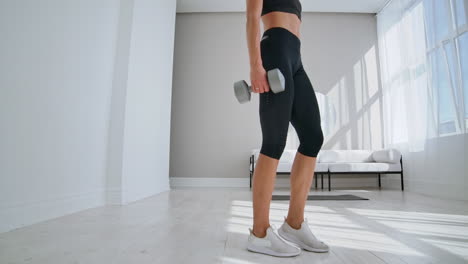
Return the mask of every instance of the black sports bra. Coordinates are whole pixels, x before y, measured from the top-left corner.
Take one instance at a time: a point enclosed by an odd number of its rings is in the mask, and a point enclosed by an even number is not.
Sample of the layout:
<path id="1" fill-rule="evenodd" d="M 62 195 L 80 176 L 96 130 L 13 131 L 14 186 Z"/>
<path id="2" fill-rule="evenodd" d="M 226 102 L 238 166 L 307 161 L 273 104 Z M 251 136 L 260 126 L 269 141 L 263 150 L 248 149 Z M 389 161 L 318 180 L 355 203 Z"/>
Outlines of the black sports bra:
<path id="1" fill-rule="evenodd" d="M 263 6 L 261 16 L 274 11 L 282 11 L 284 12 L 296 14 L 301 21 L 301 16 L 302 8 L 301 4 L 299 0 L 263 0 Z"/>

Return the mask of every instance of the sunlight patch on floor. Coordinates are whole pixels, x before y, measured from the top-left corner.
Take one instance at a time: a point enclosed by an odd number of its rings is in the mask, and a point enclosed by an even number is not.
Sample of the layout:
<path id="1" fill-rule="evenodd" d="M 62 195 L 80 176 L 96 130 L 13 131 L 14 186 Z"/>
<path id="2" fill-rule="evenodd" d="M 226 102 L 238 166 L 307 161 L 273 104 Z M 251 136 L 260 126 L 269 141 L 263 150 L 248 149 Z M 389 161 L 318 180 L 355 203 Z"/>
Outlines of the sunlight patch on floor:
<path id="1" fill-rule="evenodd" d="M 453 254 L 458 255 L 468 261 L 468 242 L 466 241 L 452 241 L 441 239 L 430 239 L 422 238 L 420 239 L 432 245 L 447 251 Z"/>
<path id="2" fill-rule="evenodd" d="M 334 226 L 350 228 L 362 228 L 364 227 L 348 219 L 343 215 L 335 212 L 335 211 L 325 207 L 321 206 L 306 206 L 306 210 L 304 215 L 307 219 L 310 226 Z M 237 217 L 248 218 L 251 223 L 253 216 L 253 209 L 251 203 L 248 206 L 247 203 L 242 203 L 242 201 L 234 201 L 231 207 L 230 212 L 232 216 Z M 272 203 L 270 211 L 270 220 L 274 223 L 276 222 L 280 224 L 284 221 L 284 217 L 287 216 L 288 207 L 277 203 Z"/>
<path id="3" fill-rule="evenodd" d="M 348 216 L 338 213 L 332 209 L 321 206 L 308 206 L 308 211 L 304 214 L 308 220 L 309 226 L 316 236 L 325 241 L 331 246 L 341 247 L 350 249 L 380 252 L 412 256 L 423 257 L 427 255 L 413 249 L 398 241 L 391 238 L 383 233 L 379 232 L 368 231 L 366 227 L 350 220 Z M 228 223 L 228 232 L 249 235 L 248 228 L 251 228 L 253 224 L 252 220 L 253 212 L 252 203 L 247 201 L 234 200 L 231 206 L 231 216 Z M 288 205 L 280 203 L 272 203 L 272 208 L 270 211 L 270 223 L 278 228 L 283 223 L 284 217 L 287 215 Z"/>
<path id="4" fill-rule="evenodd" d="M 257 264 L 257 262 L 253 262 L 240 259 L 228 257 L 222 257 L 222 263 L 225 264 Z"/>
<path id="5" fill-rule="evenodd" d="M 416 235 L 441 237 L 460 239 L 467 243 L 468 243 L 468 215 L 441 214 L 417 212 L 378 210 L 347 208 L 349 210 L 355 213 L 366 217 L 380 223 L 396 229 L 402 232 Z"/>
<path id="6" fill-rule="evenodd" d="M 346 208 L 355 213 L 399 231 L 403 233 L 412 235 L 413 238 L 423 241 L 431 245 L 460 256 L 468 260 L 468 215 L 450 214 L 433 213 L 387 210 L 378 210 L 351 208 Z"/>
<path id="7" fill-rule="evenodd" d="M 327 241 L 330 246 L 336 246 L 354 249 L 374 251 L 415 256 L 424 256 L 426 255 L 409 247 L 402 243 L 397 241 L 382 233 L 378 232 L 368 231 L 364 229 L 359 230 L 353 229 L 342 228 L 321 227 L 313 232 L 319 237 L 325 241 Z"/>
<path id="8" fill-rule="evenodd" d="M 453 223 L 457 223 L 468 224 L 468 215 L 444 214 L 436 213 L 414 212 L 405 211 L 387 210 L 375 210 L 371 209 L 351 208 L 345 208 L 355 213 L 363 215 L 370 217 L 381 217 L 402 219 L 409 220 L 425 220 L 433 222 L 436 221 L 448 221 Z"/>

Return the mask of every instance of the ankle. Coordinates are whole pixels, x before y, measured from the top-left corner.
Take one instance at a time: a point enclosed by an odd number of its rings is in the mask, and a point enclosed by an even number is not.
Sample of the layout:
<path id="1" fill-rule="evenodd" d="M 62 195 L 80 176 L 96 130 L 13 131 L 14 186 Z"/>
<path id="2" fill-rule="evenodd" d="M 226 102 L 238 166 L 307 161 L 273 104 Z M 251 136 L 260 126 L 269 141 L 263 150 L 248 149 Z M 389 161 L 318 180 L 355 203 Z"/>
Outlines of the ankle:
<path id="1" fill-rule="evenodd" d="M 252 230 L 253 235 L 258 238 L 262 238 L 266 237 L 267 230 L 269 226 L 265 227 L 254 227 Z"/>
<path id="2" fill-rule="evenodd" d="M 303 220 L 297 219 L 290 219 L 288 218 L 285 220 L 288 225 L 294 229 L 299 230 L 301 227 L 301 223 L 302 225 Z"/>

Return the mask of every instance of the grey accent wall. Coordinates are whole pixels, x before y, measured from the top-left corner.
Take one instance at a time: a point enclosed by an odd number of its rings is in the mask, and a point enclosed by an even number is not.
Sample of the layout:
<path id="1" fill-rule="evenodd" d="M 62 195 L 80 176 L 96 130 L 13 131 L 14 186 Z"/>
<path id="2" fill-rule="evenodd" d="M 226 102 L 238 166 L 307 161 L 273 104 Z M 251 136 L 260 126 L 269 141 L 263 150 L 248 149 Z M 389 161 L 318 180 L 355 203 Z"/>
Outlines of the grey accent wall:
<path id="1" fill-rule="evenodd" d="M 260 148 L 262 140 L 258 114 L 258 95 L 254 95 L 250 103 L 241 105 L 236 101 L 232 88 L 233 82 L 239 79 L 245 79 L 249 82 L 249 67 L 245 28 L 245 13 L 199 13 L 197 14 L 177 14 L 176 23 L 171 125 L 170 177 L 195 177 L 232 178 L 247 177 L 248 161 L 250 151 L 255 148 Z M 303 63 L 316 91 L 325 94 L 330 105 L 321 110 L 328 129 L 323 149 L 376 149 L 382 147 L 380 97 L 380 86 L 378 74 L 376 20 L 374 15 L 364 14 L 304 13 L 301 35 L 302 43 L 301 51 Z"/>

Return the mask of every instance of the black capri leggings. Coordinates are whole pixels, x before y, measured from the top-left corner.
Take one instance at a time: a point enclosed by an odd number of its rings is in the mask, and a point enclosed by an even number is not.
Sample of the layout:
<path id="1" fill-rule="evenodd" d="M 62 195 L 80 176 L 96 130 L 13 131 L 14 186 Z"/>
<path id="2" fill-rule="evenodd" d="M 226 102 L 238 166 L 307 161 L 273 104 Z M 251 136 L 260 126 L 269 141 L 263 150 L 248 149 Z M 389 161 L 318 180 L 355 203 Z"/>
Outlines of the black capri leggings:
<path id="1" fill-rule="evenodd" d="M 301 43 L 299 38 L 291 32 L 284 28 L 278 27 L 274 27 L 264 31 L 260 45 L 263 66 L 266 71 L 279 67 L 285 78 L 285 91 L 275 94 L 271 91 L 259 94 L 259 112 L 262 134 L 262 144 L 260 153 L 275 159 L 279 160 L 284 150 L 286 143 L 289 123 L 290 121 L 298 135 L 300 141 L 300 145 L 297 151 L 304 155 L 311 157 L 316 157 L 323 143 L 324 138 L 321 127 L 321 119 L 317 99 L 312 85 L 302 65 L 300 50 Z"/>

